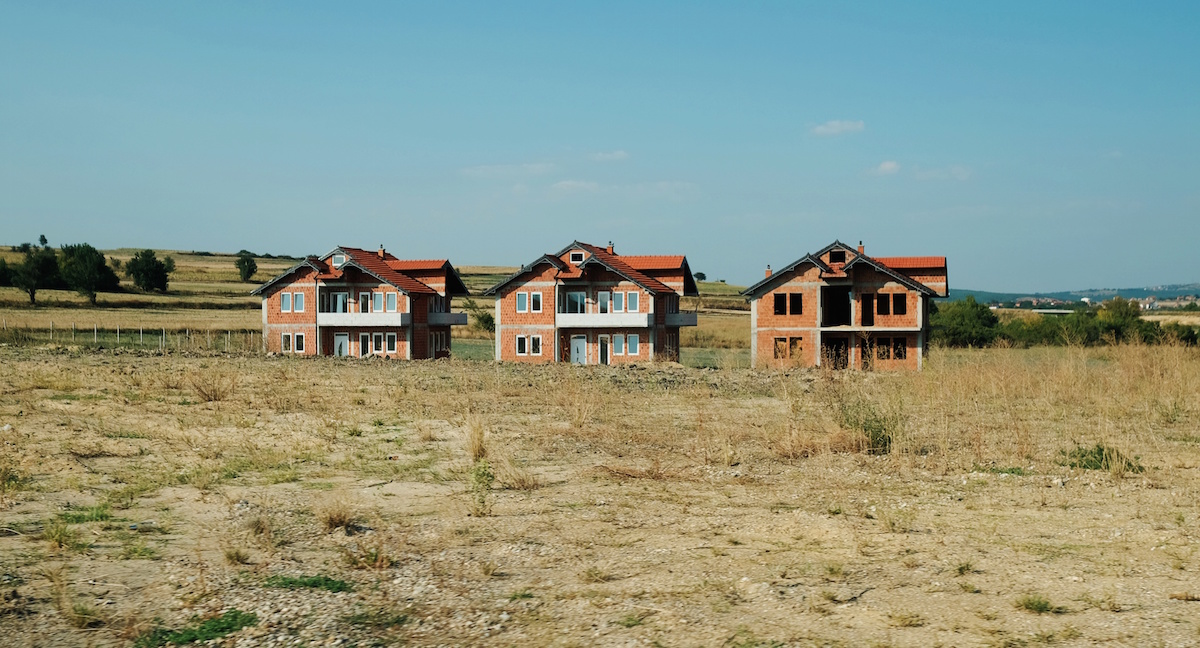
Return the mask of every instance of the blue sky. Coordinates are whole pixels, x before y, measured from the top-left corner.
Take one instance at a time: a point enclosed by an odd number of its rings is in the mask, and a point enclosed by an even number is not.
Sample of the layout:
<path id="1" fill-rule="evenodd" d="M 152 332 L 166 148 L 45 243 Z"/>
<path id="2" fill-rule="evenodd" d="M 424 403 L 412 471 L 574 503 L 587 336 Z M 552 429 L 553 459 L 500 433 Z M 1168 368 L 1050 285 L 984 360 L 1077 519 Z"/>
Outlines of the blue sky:
<path id="1" fill-rule="evenodd" d="M 323 252 L 337 244 L 386 247 L 401 257 L 448 257 L 457 264 L 519 264 L 576 239 L 615 244 L 619 253 L 686 253 L 694 269 L 742 285 L 758 279 L 767 263 L 779 266 L 839 238 L 879 255 L 946 255 L 952 286 L 988 290 L 1040 291 L 1200 281 L 1200 3 L 894 2 L 819 3 L 579 2 L 516 3 L 0 2 L 0 243 L 21 242 L 45 233 L 53 244 L 86 241 L 95 245 L 301 254 Z"/>

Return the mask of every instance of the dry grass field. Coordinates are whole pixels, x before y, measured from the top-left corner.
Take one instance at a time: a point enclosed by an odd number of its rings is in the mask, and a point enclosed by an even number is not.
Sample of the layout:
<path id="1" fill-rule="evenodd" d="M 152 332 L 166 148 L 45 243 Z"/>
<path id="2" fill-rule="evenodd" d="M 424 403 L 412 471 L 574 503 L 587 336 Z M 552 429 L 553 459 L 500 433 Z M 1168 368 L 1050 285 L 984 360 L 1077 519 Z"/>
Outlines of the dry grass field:
<path id="1" fill-rule="evenodd" d="M 468 361 L 398 362 L 80 351 L 58 346 L 0 348 L 0 621 L 6 646 L 157 646 L 204 638 L 223 645 L 749 646 L 1192 646 L 1200 643 L 1200 508 L 1200 357 L 1197 350 L 1170 346 L 935 352 L 921 375 L 690 369 L 672 364 L 617 368 L 525 367 Z"/>

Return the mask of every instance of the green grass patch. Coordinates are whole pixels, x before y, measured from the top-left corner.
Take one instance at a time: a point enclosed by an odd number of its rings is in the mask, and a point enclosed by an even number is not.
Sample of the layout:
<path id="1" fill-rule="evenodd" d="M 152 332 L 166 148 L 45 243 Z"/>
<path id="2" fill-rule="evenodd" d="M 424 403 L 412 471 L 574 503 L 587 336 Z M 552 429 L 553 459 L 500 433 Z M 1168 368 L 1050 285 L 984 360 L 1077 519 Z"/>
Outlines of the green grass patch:
<path id="1" fill-rule="evenodd" d="M 93 506 L 73 508 L 58 514 L 58 518 L 64 522 L 71 524 L 108 521 L 112 518 L 109 504 L 105 503 Z"/>
<path id="2" fill-rule="evenodd" d="M 273 575 L 264 581 L 264 586 L 275 588 L 290 589 L 288 590 L 305 588 L 312 589 L 322 589 L 332 592 L 345 592 L 352 591 L 353 587 L 350 583 L 322 575 L 295 577 L 279 575 Z"/>
<path id="3" fill-rule="evenodd" d="M 1091 470 L 1102 470 L 1117 473 L 1129 472 L 1140 473 L 1144 471 L 1144 467 L 1139 462 L 1140 457 L 1135 456 L 1131 459 L 1118 450 L 1099 443 L 1091 447 L 1079 446 L 1069 451 L 1062 451 L 1059 463 L 1070 467 Z"/>
<path id="4" fill-rule="evenodd" d="M 194 620 L 191 626 L 176 630 L 157 628 L 138 637 L 134 643 L 135 648 L 155 648 L 168 645 L 181 645 L 197 642 L 205 642 L 222 637 L 257 623 L 257 614 L 244 612 L 236 609 L 231 609 L 220 616 L 204 620 Z"/>
<path id="5" fill-rule="evenodd" d="M 1053 606 L 1048 598 L 1040 594 L 1026 594 L 1017 599 L 1013 604 L 1018 608 L 1038 614 L 1053 613 L 1058 614 L 1066 612 L 1065 608 Z"/>
<path id="6" fill-rule="evenodd" d="M 508 596 L 510 601 L 525 600 L 534 598 L 534 594 L 527 589 L 523 589 L 512 593 Z"/>

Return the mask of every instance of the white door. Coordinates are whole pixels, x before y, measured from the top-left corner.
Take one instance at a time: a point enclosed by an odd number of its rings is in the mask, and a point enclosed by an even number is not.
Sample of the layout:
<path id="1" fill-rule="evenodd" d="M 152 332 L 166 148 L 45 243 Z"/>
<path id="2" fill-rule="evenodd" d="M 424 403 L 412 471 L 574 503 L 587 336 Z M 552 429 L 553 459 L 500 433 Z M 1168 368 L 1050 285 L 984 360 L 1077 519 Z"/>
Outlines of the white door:
<path id="1" fill-rule="evenodd" d="M 575 336 L 571 338 L 570 355 L 571 364 L 586 364 L 586 336 Z"/>
<path id="2" fill-rule="evenodd" d="M 349 333 L 338 333 L 334 335 L 334 355 L 340 357 L 349 356 Z"/>

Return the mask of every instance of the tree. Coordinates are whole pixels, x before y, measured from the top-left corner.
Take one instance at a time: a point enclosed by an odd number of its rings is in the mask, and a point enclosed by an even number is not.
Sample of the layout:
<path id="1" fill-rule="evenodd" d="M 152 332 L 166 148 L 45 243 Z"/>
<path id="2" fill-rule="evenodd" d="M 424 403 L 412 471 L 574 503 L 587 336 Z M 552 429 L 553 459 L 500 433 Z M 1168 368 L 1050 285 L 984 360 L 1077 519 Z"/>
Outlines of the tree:
<path id="1" fill-rule="evenodd" d="M 175 268 L 173 259 L 169 256 L 159 260 L 153 250 L 146 249 L 138 253 L 125 264 L 126 275 L 131 277 L 137 287 L 145 291 L 156 290 L 163 292 L 167 291 L 169 275 Z"/>
<path id="2" fill-rule="evenodd" d="M 12 286 L 12 271 L 5 259 L 0 258 L 0 287 Z"/>
<path id="3" fill-rule="evenodd" d="M 472 327 L 492 334 L 495 334 L 495 321 L 494 314 L 487 309 L 482 307 L 473 299 L 467 298 L 464 303 L 464 307 L 470 314 L 473 319 Z"/>
<path id="4" fill-rule="evenodd" d="M 59 268 L 62 277 L 68 287 L 87 297 L 92 305 L 96 305 L 98 292 L 108 292 L 115 291 L 119 285 L 119 279 L 113 270 L 107 265 L 104 255 L 87 243 L 73 245 L 64 245 L 59 260 Z"/>
<path id="5" fill-rule="evenodd" d="M 950 346 L 986 346 L 994 341 L 999 331 L 999 320 L 987 305 L 977 303 L 973 295 L 963 301 L 944 304 L 930 317 L 930 322 L 933 339 L 938 340 Z"/>
<path id="6" fill-rule="evenodd" d="M 257 270 L 257 265 L 252 253 L 242 249 L 238 254 L 235 264 L 239 272 L 240 277 L 243 282 L 249 282 Z"/>
<path id="7" fill-rule="evenodd" d="M 28 244 L 23 244 L 20 249 L 24 252 L 24 261 L 11 269 L 11 277 L 12 285 L 19 288 L 28 294 L 31 304 L 36 304 L 36 294 L 38 290 L 55 287 L 61 284 L 56 254 L 54 250 L 46 246 L 39 247 Z"/>
<path id="8" fill-rule="evenodd" d="M 708 276 L 703 272 L 697 272 L 692 274 L 696 281 L 706 281 Z"/>

